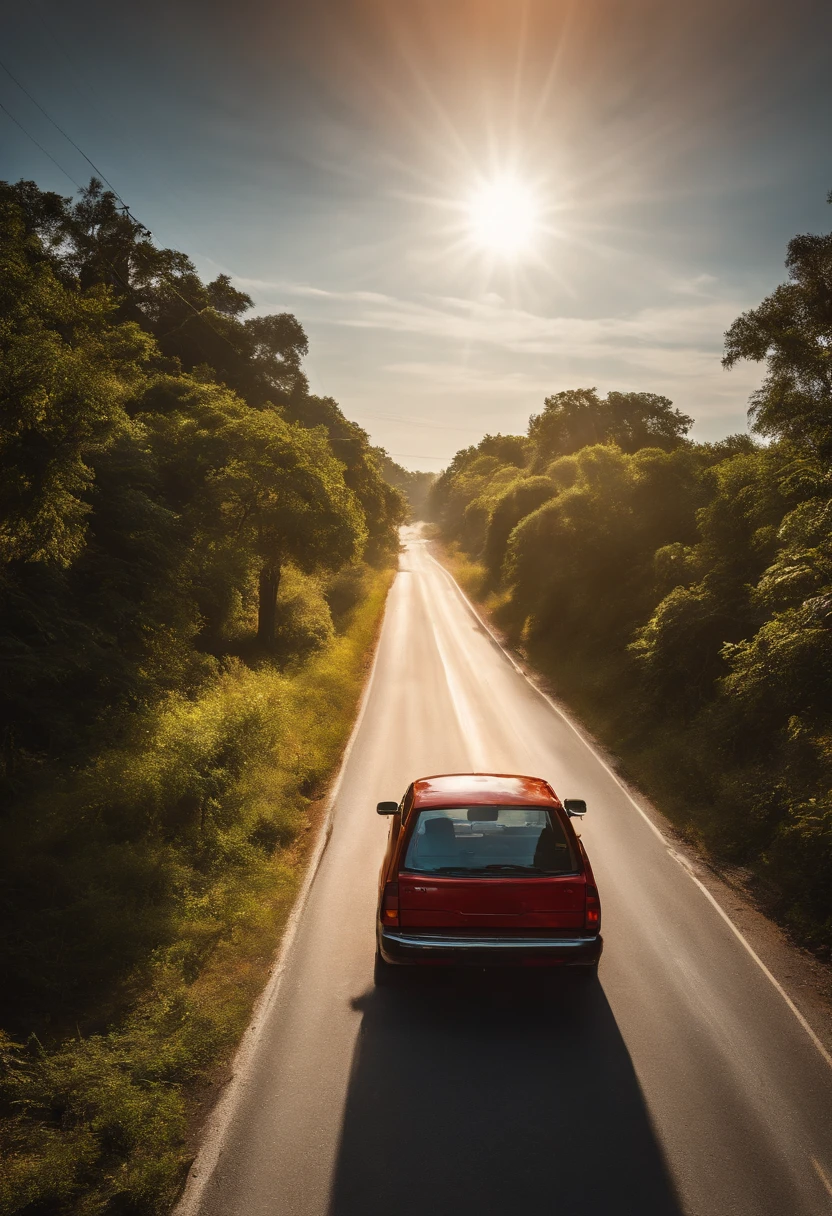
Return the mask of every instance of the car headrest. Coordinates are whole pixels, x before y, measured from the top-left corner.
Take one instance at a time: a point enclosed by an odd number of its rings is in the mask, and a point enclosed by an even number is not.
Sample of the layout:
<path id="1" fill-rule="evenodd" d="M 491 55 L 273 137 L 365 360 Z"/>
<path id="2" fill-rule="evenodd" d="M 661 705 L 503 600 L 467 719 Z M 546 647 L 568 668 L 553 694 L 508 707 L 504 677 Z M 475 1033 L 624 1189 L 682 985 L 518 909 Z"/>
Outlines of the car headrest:
<path id="1" fill-rule="evenodd" d="M 425 821 L 424 829 L 426 836 L 431 836 L 435 837 L 444 836 L 448 838 L 455 836 L 452 820 L 444 817 L 434 817 Z"/>

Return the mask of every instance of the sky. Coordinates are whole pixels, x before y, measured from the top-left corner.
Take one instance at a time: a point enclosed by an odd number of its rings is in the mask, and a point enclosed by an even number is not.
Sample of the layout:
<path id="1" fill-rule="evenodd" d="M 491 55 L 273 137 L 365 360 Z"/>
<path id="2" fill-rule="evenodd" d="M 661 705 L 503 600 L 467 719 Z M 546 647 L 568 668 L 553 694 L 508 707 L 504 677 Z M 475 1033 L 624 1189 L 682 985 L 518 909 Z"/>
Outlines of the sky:
<path id="1" fill-rule="evenodd" d="M 782 282 L 787 241 L 798 232 L 830 230 L 832 177 L 832 5 L 826 0 L 297 0 L 148 0 L 138 5 L 99 0 L 3 2 L 0 84 L 0 176 L 70 194 L 92 174 L 82 148 L 161 243 L 188 252 L 205 278 L 228 272 L 264 312 L 292 311 L 311 339 L 306 368 L 313 392 L 331 396 L 405 467 L 435 470 L 486 432 L 521 432 L 549 394 L 572 387 L 660 392 L 695 419 L 693 437 L 706 440 L 746 429 L 748 397 L 763 376 L 759 365 L 721 368 L 722 335 L 731 321 Z"/>

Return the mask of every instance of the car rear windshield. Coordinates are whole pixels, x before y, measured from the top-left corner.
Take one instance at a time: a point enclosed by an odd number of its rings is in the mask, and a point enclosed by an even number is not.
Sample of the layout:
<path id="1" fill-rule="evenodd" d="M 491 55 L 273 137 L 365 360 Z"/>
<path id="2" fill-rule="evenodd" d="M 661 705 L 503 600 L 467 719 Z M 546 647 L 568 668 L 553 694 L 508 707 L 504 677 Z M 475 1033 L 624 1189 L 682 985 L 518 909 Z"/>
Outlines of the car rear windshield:
<path id="1" fill-rule="evenodd" d="M 403 870 L 412 872 L 470 876 L 555 875 L 575 873 L 577 868 L 572 849 L 560 820 L 543 807 L 477 806 L 469 808 L 435 809 L 421 811 L 416 818 L 405 856 Z"/>

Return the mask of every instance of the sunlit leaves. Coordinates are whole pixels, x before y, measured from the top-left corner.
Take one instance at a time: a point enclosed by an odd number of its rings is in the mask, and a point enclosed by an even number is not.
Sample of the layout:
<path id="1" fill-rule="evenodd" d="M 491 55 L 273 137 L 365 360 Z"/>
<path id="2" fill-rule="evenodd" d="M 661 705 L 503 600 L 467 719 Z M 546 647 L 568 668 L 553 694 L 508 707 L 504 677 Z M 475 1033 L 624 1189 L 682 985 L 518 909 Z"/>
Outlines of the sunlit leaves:
<path id="1" fill-rule="evenodd" d="M 652 393 L 612 392 L 602 399 L 594 387 L 560 391 L 545 399 L 543 412 L 530 418 L 529 436 L 536 450 L 537 467 L 554 457 L 571 453 L 591 444 L 614 442 L 625 451 L 633 452 L 643 447 L 672 448 L 679 445 L 694 421 L 673 407 L 669 399 Z"/>
<path id="2" fill-rule="evenodd" d="M 767 373 L 762 386 L 752 397 L 751 413 L 755 430 L 764 435 L 786 437 L 828 460 L 832 457 L 832 235 L 801 235 L 790 241 L 786 263 L 790 282 L 780 286 L 757 307 L 741 315 L 726 332 L 724 365 L 730 367 L 742 359 L 766 363 Z"/>
<path id="3" fill-rule="evenodd" d="M 0 458 L 4 470 L 0 495 L 0 556 L 3 560 L 22 559 L 69 565 L 77 557 L 84 543 L 92 474 L 89 460 L 129 424 L 123 408 L 124 398 L 152 347 L 152 340 L 133 324 L 113 325 L 113 303 L 101 287 L 82 292 L 61 282 L 40 252 L 38 239 L 27 235 L 17 210 L 7 202 L 0 202 Z"/>

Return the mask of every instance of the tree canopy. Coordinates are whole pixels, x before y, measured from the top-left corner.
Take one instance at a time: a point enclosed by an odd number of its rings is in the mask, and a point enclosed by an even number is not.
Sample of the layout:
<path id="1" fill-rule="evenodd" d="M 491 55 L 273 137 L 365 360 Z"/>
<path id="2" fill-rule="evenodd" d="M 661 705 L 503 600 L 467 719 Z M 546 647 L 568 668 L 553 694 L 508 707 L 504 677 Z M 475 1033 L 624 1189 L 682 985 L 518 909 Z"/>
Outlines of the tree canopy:
<path id="1" fill-rule="evenodd" d="M 300 322 L 289 314 L 249 316 L 253 301 L 224 275 L 205 285 L 187 255 L 163 248 L 94 180 L 76 201 L 38 190 L 34 183 L 0 184 L 0 591 L 3 616 L 0 645 L 7 676 L 0 699 L 0 722 L 10 774 L 30 760 L 92 743 L 104 711 L 111 724 L 171 689 L 198 685 L 224 653 L 238 652 L 248 630 L 265 655 L 274 649 L 281 627 L 278 600 L 284 569 L 323 575 L 361 558 L 386 561 L 397 549 L 397 527 L 406 514 L 404 497 L 383 478 L 380 459 L 363 430 L 347 420 L 334 400 L 310 396 L 301 365 L 308 343 Z"/>
<path id="2" fill-rule="evenodd" d="M 604 398 L 600 397 L 594 387 L 557 392 L 545 399 L 543 412 L 530 418 L 529 438 L 535 448 L 537 464 L 542 464 L 558 456 L 569 454 L 591 444 L 614 442 L 624 451 L 633 452 L 641 448 L 651 446 L 669 450 L 682 442 L 694 420 L 676 409 L 668 398 L 651 393 L 639 392 L 611 392 Z"/>
<path id="3" fill-rule="evenodd" d="M 763 435 L 790 439 L 828 463 L 832 458 L 832 234 L 818 235 L 804 234 L 790 240 L 786 262 L 790 281 L 780 286 L 757 307 L 742 314 L 726 332 L 724 365 L 729 368 L 744 359 L 766 363 L 766 376 L 760 389 L 753 395 L 750 412 L 754 431 Z"/>

